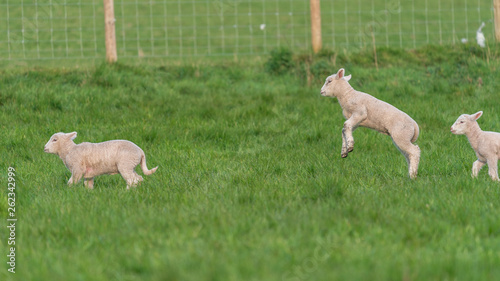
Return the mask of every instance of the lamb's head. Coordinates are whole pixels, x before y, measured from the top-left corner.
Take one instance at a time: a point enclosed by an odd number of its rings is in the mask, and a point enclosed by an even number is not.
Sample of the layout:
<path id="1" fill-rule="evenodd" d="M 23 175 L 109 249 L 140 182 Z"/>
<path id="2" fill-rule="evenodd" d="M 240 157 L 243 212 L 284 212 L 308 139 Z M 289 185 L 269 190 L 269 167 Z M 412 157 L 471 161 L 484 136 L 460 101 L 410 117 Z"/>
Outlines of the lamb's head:
<path id="1" fill-rule="evenodd" d="M 345 71 L 342 67 L 336 74 L 331 75 L 327 77 L 325 83 L 321 89 L 321 95 L 324 96 L 333 97 L 337 96 L 338 92 L 343 90 L 346 83 L 348 86 L 347 82 L 351 79 L 351 75 L 345 76 L 344 77 Z"/>
<path id="2" fill-rule="evenodd" d="M 60 133 L 53 134 L 50 139 L 44 147 L 44 152 L 48 153 L 57 154 L 62 151 L 68 148 L 69 145 L 74 144 L 73 140 L 77 137 L 77 132 L 68 133 L 64 133 L 60 132 Z"/>
<path id="3" fill-rule="evenodd" d="M 460 135 L 467 134 L 467 133 L 472 126 L 472 124 L 476 123 L 477 124 L 476 120 L 480 118 L 484 112 L 480 111 L 471 115 L 467 114 L 463 114 L 460 116 L 458 118 L 455 122 L 451 127 L 451 131 L 453 134 Z"/>

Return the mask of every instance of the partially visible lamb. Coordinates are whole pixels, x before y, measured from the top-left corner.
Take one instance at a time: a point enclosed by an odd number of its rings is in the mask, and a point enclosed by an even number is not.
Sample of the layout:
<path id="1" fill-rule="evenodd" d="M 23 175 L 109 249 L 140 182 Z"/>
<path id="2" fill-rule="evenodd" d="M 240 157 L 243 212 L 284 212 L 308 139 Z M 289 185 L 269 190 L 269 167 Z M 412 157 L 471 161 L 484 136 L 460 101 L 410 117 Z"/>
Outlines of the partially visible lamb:
<path id="1" fill-rule="evenodd" d="M 477 177 L 480 170 L 487 163 L 489 170 L 489 175 L 492 180 L 499 181 L 497 163 L 500 156 L 500 133 L 487 131 L 482 131 L 477 122 L 484 112 L 480 111 L 471 115 L 463 114 L 455 121 L 451 128 L 451 133 L 458 135 L 466 135 L 478 159 L 473 163 L 472 170 L 472 177 Z"/>
<path id="2" fill-rule="evenodd" d="M 395 107 L 368 94 L 354 90 L 348 82 L 352 75 L 344 76 L 345 71 L 342 67 L 337 73 L 327 77 L 326 81 L 321 90 L 321 95 L 324 96 L 337 98 L 342 109 L 343 116 L 348 120 L 344 124 L 342 131 L 342 148 L 341 155 L 343 158 L 347 157 L 349 152 L 353 151 L 354 143 L 352 132 L 359 126 L 366 127 L 378 131 L 383 134 L 391 136 L 393 142 L 407 160 L 410 178 L 414 179 L 417 175 L 420 158 L 420 148 L 413 144 L 417 139 L 419 134 L 419 128 L 417 123 L 408 115 Z"/>
<path id="3" fill-rule="evenodd" d="M 144 179 L 134 171 L 135 167 L 140 164 L 142 170 L 145 175 L 150 175 L 154 173 L 158 167 L 148 170 L 146 164 L 146 159 L 143 150 L 132 142 L 125 140 L 115 140 L 98 143 L 91 143 L 87 142 L 76 144 L 72 141 L 78 136 L 76 131 L 71 133 L 57 133 L 52 136 L 44 148 L 45 152 L 58 155 L 72 174 L 67 185 L 77 184 L 83 176 L 85 186 L 91 189 L 93 188 L 93 177 L 104 174 L 113 174 L 120 173 L 127 183 L 127 189 L 140 183 Z"/>

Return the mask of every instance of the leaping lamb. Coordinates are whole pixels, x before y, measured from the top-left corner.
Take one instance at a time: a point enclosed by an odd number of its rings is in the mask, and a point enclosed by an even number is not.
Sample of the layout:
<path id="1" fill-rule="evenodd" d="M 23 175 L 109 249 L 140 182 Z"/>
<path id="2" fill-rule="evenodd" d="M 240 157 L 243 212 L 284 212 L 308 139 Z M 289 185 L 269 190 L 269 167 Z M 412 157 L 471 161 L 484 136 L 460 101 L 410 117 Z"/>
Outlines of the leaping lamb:
<path id="1" fill-rule="evenodd" d="M 368 94 L 356 90 L 347 82 L 351 79 L 351 75 L 345 76 L 345 72 L 342 67 L 337 73 L 327 77 L 325 83 L 321 89 L 321 95 L 328 97 L 336 97 L 342 109 L 342 115 L 348 120 L 343 124 L 342 135 L 342 145 L 341 158 L 347 157 L 349 152 L 353 151 L 354 145 L 354 141 L 352 133 L 358 126 L 366 127 L 390 136 L 396 146 L 405 157 L 407 161 L 409 173 L 409 177 L 413 179 L 417 177 L 419 161 L 420 161 L 420 148 L 414 144 L 419 135 L 419 129 L 418 125 L 409 115 L 393 106 Z"/>
<path id="2" fill-rule="evenodd" d="M 145 155 L 142 149 L 130 141 L 124 140 L 115 140 L 98 143 L 94 143 L 84 142 L 76 145 L 73 141 L 77 136 L 77 131 L 70 133 L 57 133 L 53 135 L 44 147 L 45 152 L 58 155 L 72 174 L 67 185 L 77 184 L 83 176 L 85 186 L 91 189 L 93 189 L 94 177 L 103 174 L 115 174 L 120 173 L 127 184 L 127 189 L 140 183 L 144 179 L 134 171 L 135 167 L 140 164 L 142 170 L 145 175 L 150 175 L 154 173 L 158 167 L 148 170 Z"/>

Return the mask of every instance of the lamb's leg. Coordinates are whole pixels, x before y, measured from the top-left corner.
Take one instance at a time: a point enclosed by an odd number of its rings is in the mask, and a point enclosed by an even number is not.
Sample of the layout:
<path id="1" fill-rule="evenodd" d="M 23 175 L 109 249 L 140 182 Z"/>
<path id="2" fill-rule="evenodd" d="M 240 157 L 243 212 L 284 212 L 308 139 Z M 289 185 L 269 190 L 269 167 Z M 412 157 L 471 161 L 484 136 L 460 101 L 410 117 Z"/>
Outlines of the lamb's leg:
<path id="1" fill-rule="evenodd" d="M 92 189 L 93 189 L 94 179 L 95 178 L 92 178 L 88 179 L 84 179 L 84 184 L 87 188 Z"/>
<path id="2" fill-rule="evenodd" d="M 420 158 L 420 148 L 416 145 L 412 144 L 411 148 L 409 152 L 409 160 L 407 160 L 409 168 L 409 175 L 411 179 L 415 179 L 417 177 Z"/>
<path id="3" fill-rule="evenodd" d="M 80 171 L 76 169 L 72 171 L 72 175 L 68 181 L 68 185 L 71 186 L 76 184 L 80 181 L 83 176 L 83 171 Z"/>
<path id="4" fill-rule="evenodd" d="M 353 114 L 344 124 L 342 131 L 342 141 L 343 139 L 342 146 L 341 157 L 344 158 L 348 156 L 348 153 L 353 151 L 354 147 L 354 140 L 352 134 L 353 132 L 366 117 L 366 113 L 356 113 L 358 114 Z"/>
<path id="5" fill-rule="evenodd" d="M 120 172 L 121 175 L 126 182 L 127 183 L 127 187 L 125 188 L 129 189 L 134 186 L 134 182 L 135 176 L 134 178 L 133 172 L 127 171 L 128 172 L 123 171 L 125 172 Z"/>
<path id="6" fill-rule="evenodd" d="M 143 180 L 143 177 L 138 174 L 134 172 L 135 176 L 134 182 L 134 186 L 136 186 L 140 184 Z"/>
<path id="7" fill-rule="evenodd" d="M 132 173 L 130 173 L 125 176 L 122 175 L 125 180 L 126 180 L 127 184 L 127 189 L 130 189 L 130 187 L 135 187 L 140 184 L 143 180 L 142 176 L 138 175 L 135 171 Z"/>
<path id="8" fill-rule="evenodd" d="M 346 137 L 344 132 L 344 128 L 342 131 L 342 142 L 341 157 L 344 158 L 348 156 L 347 144 Z"/>
<path id="9" fill-rule="evenodd" d="M 120 174 L 126 182 L 127 184 L 127 189 L 131 189 L 130 188 L 138 185 L 143 179 L 141 176 L 136 173 L 134 169 L 137 164 L 135 165 L 120 165 L 118 166 L 118 170 Z"/>
<path id="10" fill-rule="evenodd" d="M 396 136 L 392 136 L 393 142 L 400 151 L 405 157 L 408 165 L 408 171 L 410 179 L 414 179 L 417 177 L 420 158 L 420 149 L 418 146 L 411 143 L 411 138 L 404 138 L 400 135 Z"/>
<path id="11" fill-rule="evenodd" d="M 348 123 L 350 119 L 344 123 L 344 126 L 342 130 L 342 146 L 341 157 L 345 159 L 348 155 L 348 153 L 353 151 L 354 145 L 354 140 L 352 134 L 355 128 L 352 127 L 355 127 Z"/>
<path id="12" fill-rule="evenodd" d="M 483 162 L 478 159 L 473 163 L 472 170 L 472 177 L 475 178 L 477 177 L 479 172 L 481 169 L 485 164 L 485 162 Z"/>
<path id="13" fill-rule="evenodd" d="M 487 159 L 488 168 L 489 170 L 489 174 L 492 180 L 497 181 L 499 181 L 498 173 L 498 169 L 497 165 L 498 163 L 498 159 L 495 154 L 495 157 Z"/>

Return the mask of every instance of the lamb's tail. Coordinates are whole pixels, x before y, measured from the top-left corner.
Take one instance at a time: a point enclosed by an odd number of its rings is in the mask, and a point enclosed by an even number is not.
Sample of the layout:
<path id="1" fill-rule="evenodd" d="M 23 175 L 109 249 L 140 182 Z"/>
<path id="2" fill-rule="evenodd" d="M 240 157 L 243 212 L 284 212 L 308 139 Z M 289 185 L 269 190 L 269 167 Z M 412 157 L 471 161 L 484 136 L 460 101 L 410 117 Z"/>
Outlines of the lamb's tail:
<path id="1" fill-rule="evenodd" d="M 144 154 L 143 153 L 141 160 L 141 168 L 145 176 L 146 175 L 150 175 L 154 173 L 158 168 L 158 166 L 149 170 L 148 169 L 146 163 L 146 158 Z"/>
<path id="2" fill-rule="evenodd" d="M 411 138 L 411 143 L 415 143 L 419 135 L 419 127 L 417 123 L 415 121 L 414 130 L 414 134 L 412 140 Z"/>

